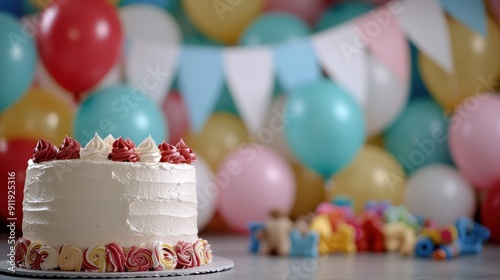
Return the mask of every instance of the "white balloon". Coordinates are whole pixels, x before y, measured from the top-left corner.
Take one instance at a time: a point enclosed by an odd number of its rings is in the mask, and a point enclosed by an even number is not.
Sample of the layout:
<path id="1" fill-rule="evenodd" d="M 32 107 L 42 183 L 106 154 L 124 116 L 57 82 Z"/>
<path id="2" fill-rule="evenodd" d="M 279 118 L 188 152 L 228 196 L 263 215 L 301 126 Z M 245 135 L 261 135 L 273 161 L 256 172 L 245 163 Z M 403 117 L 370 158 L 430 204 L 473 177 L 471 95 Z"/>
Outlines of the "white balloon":
<path id="1" fill-rule="evenodd" d="M 281 95 L 275 98 L 266 117 L 262 127 L 256 135 L 254 135 L 259 143 L 269 147 L 281 155 L 289 161 L 298 162 L 297 158 L 294 155 L 291 151 L 286 141 L 284 133 L 284 126 L 283 121 L 286 121 L 286 114 L 284 114 L 284 108 L 286 101 L 286 95 Z"/>
<path id="2" fill-rule="evenodd" d="M 147 4 L 135 4 L 125 6 L 119 10 L 120 17 L 124 31 L 126 40 L 131 41 L 151 41 L 159 43 L 178 44 L 181 42 L 181 35 L 179 27 L 174 18 L 166 11 Z"/>
<path id="3" fill-rule="evenodd" d="M 411 176 L 407 183 L 405 195 L 405 204 L 409 211 L 414 214 L 433 219 L 441 225 L 453 224 L 458 218 L 463 216 L 473 218 L 475 207 L 475 194 L 472 187 L 459 172 L 450 166 L 441 164 L 426 166 L 419 170 Z"/>
<path id="4" fill-rule="evenodd" d="M 202 229 L 209 223 L 213 216 L 216 210 L 216 205 L 218 190 L 215 182 L 214 181 L 214 175 L 207 163 L 197 155 L 197 161 L 193 164 L 196 168 L 197 190 L 197 197 L 198 203 L 197 207 L 198 213 L 197 221 L 198 229 Z"/>
<path id="5" fill-rule="evenodd" d="M 369 76 L 369 83 L 367 100 L 364 105 L 364 109 L 367 131 L 368 136 L 374 136 L 379 134 L 389 127 L 402 111 L 406 105 L 409 95 L 409 86 L 399 80 L 395 74 L 386 66 L 373 56 L 369 56 L 368 62 Z"/>

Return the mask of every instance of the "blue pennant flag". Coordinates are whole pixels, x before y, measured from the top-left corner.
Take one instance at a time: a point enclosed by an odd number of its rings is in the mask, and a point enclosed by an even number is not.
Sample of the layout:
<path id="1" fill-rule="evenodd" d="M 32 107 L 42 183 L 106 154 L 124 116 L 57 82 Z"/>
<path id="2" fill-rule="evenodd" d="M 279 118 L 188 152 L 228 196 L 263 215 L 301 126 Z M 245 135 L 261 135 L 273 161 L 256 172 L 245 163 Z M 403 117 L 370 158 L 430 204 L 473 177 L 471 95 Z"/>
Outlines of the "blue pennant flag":
<path id="1" fill-rule="evenodd" d="M 439 0 L 440 3 L 443 9 L 454 18 L 474 31 L 479 33 L 484 36 L 488 35 L 487 34 L 487 27 L 486 18 L 487 20 L 486 12 L 484 4 L 482 0 Z"/>
<path id="2" fill-rule="evenodd" d="M 307 83 L 321 79 L 321 71 L 319 66 L 311 43 L 308 39 L 306 39 L 275 46 L 273 50 L 276 66 L 277 76 L 284 90 L 288 93 Z"/>
<path id="3" fill-rule="evenodd" d="M 193 130 L 199 132 L 204 126 L 211 114 L 221 94 L 224 80 L 223 71 L 222 52 L 220 48 L 214 47 L 191 47 L 184 47 L 181 52 L 179 67 L 179 86 L 181 93 L 186 101 L 191 126 Z"/>

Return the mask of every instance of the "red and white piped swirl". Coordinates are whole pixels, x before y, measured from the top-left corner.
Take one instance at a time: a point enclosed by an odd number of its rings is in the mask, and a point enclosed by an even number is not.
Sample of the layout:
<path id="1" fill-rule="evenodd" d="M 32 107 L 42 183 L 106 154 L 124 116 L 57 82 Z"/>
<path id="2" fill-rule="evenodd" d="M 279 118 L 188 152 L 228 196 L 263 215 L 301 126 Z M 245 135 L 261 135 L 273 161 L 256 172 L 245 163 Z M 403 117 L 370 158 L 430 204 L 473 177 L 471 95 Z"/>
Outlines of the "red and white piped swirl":
<path id="1" fill-rule="evenodd" d="M 200 265 L 199 259 L 196 255 L 193 244 L 188 242 L 180 241 L 175 245 L 175 247 L 174 248 L 178 258 L 177 267 L 178 268 L 182 269 L 195 267 Z"/>
<path id="2" fill-rule="evenodd" d="M 25 266 L 25 257 L 27 253 L 29 247 L 31 243 L 31 241 L 23 238 L 21 238 L 16 242 L 15 249 L 15 263 L 17 267 L 24 268 Z"/>
<path id="3" fill-rule="evenodd" d="M 113 242 L 106 245 L 107 259 L 107 267 L 106 271 L 109 272 L 124 272 L 125 270 L 126 255 L 125 254 L 122 247 L 116 243 L 114 242 Z"/>
<path id="4" fill-rule="evenodd" d="M 106 272 L 107 266 L 106 249 L 104 245 L 100 244 L 95 244 L 85 249 L 83 253 L 83 269 L 88 272 Z"/>
<path id="5" fill-rule="evenodd" d="M 40 242 L 32 242 L 29 246 L 27 252 L 25 256 L 25 264 L 26 268 L 30 269 L 34 269 L 36 270 L 40 269 L 41 261 L 42 261 L 41 256 L 38 250 L 43 246 Z"/>
<path id="6" fill-rule="evenodd" d="M 173 247 L 165 243 L 159 242 L 161 241 L 156 241 L 153 247 L 153 269 L 158 270 L 172 270 L 176 268 L 177 264 L 177 255 Z"/>
<path id="7" fill-rule="evenodd" d="M 148 271 L 153 265 L 152 254 L 151 250 L 142 245 L 140 246 L 132 246 L 128 252 L 127 255 L 125 266 L 129 272 L 144 271 Z"/>

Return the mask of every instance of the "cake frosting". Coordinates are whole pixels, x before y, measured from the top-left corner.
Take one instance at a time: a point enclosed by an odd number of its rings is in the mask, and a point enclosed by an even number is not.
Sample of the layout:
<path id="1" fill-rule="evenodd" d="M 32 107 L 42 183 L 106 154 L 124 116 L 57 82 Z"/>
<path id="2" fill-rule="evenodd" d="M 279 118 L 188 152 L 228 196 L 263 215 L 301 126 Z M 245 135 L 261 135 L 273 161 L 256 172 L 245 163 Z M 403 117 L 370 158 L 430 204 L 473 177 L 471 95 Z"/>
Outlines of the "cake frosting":
<path id="1" fill-rule="evenodd" d="M 109 145 L 110 136 L 104 141 L 96 134 L 82 149 L 76 140 L 66 137 L 59 148 L 43 140 L 39 141 L 27 168 L 23 209 L 23 237 L 16 243 L 16 266 L 44 270 L 58 269 L 68 271 L 109 272 L 160 270 L 191 267 L 208 264 L 211 259 L 210 245 L 204 240 L 198 238 L 197 219 L 196 172 L 192 162 L 197 159 L 192 150 L 181 141 L 175 146 L 164 142 L 158 146 L 149 135 L 138 147 L 129 139 L 117 138 Z"/>

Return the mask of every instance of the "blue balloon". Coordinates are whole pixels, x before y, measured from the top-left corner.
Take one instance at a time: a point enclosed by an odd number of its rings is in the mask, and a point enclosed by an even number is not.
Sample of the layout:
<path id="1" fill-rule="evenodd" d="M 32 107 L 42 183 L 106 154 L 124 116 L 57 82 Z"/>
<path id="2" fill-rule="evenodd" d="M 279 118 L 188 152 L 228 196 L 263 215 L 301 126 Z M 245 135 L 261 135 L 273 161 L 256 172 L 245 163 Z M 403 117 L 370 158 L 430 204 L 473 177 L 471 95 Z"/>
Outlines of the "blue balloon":
<path id="1" fill-rule="evenodd" d="M 345 22 L 350 20 L 356 17 L 364 14 L 372 10 L 374 6 L 370 4 L 362 2 L 347 2 L 334 5 L 324 12 L 320 19 L 316 23 L 316 30 L 321 31 L 327 29 Z"/>
<path id="2" fill-rule="evenodd" d="M 284 42 L 307 36 L 311 32 L 307 24 L 299 18 L 287 13 L 268 13 L 256 19 L 256 20 L 249 25 L 243 33 L 239 44 L 248 46 L 253 45 L 260 45 Z"/>
<path id="3" fill-rule="evenodd" d="M 414 99 L 424 97 L 430 98 L 431 97 L 423 81 L 419 70 L 418 61 L 418 50 L 410 41 L 411 64 L 412 69 L 411 70 L 411 87 L 410 100 Z"/>
<path id="4" fill-rule="evenodd" d="M 451 159 L 448 146 L 448 130 L 449 120 L 445 115 L 441 107 L 432 100 L 428 98 L 421 98 L 412 101 L 392 126 L 385 132 L 385 146 L 388 151 L 392 153 L 397 160 L 401 163 L 408 175 L 412 174 L 416 170 L 424 166 L 436 163 L 451 163 Z"/>
<path id="5" fill-rule="evenodd" d="M 158 144 L 168 137 L 166 121 L 161 111 L 147 95 L 147 94 L 137 89 L 125 86 L 116 86 L 99 90 L 93 93 L 82 102 L 75 117 L 74 130 L 75 138 L 83 144 L 88 142 L 96 131 L 102 138 L 111 133 L 115 137 L 128 137 L 138 145 L 150 134 Z"/>
<path id="6" fill-rule="evenodd" d="M 37 60 L 36 48 L 32 38 L 28 33 L 24 32 L 20 23 L 16 18 L 9 14 L 0 12 L 0 103 L 0 112 L 6 109 L 20 99 L 32 83 L 34 77 Z"/>
<path id="7" fill-rule="evenodd" d="M 285 134 L 286 140 L 291 150 L 302 163 L 316 171 L 326 179 L 348 165 L 354 158 L 365 142 L 365 128 L 364 117 L 361 109 L 356 102 L 345 90 L 328 80 L 324 80 L 309 84 L 292 93 L 287 100 L 285 107 Z"/>
<path id="8" fill-rule="evenodd" d="M 8 13 L 17 17 L 21 17 L 23 15 L 23 11 L 22 2 L 19 0 L 0 0 L 0 12 L 4 12 Z"/>

